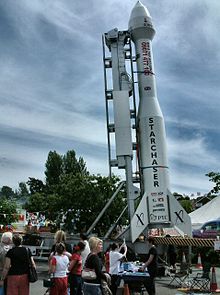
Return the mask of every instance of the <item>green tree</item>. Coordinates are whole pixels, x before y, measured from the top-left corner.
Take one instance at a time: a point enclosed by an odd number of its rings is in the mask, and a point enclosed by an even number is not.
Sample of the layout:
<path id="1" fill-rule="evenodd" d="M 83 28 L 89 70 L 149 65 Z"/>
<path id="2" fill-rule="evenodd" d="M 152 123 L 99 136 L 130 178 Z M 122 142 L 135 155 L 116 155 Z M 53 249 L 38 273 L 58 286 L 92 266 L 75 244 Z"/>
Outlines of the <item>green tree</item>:
<path id="1" fill-rule="evenodd" d="M 67 175 L 63 175 L 61 179 L 62 180 L 59 186 L 59 192 L 51 194 L 45 193 L 36 193 L 30 196 L 28 201 L 25 206 L 26 210 L 34 212 L 39 211 L 44 211 L 47 218 L 57 222 L 57 227 L 64 222 L 64 227 L 67 231 L 74 232 L 78 232 L 87 230 L 96 218 L 116 189 L 118 182 L 118 178 L 114 177 L 110 178 L 107 177 L 76 174 L 76 175 L 71 174 Z M 125 206 L 125 196 L 123 191 L 122 191 L 101 219 L 94 230 L 96 232 L 100 235 L 106 233 L 107 230 L 116 220 Z M 127 216 L 123 219 L 127 221 Z"/>
<path id="2" fill-rule="evenodd" d="M 14 196 L 14 192 L 12 188 L 8 186 L 2 186 L 0 194 L 1 194 L 1 196 L 8 198 L 12 198 Z"/>
<path id="3" fill-rule="evenodd" d="M 115 176 L 109 177 L 105 177 L 98 175 L 94 175 L 92 180 L 93 186 L 91 201 L 91 212 L 96 213 L 92 215 L 94 221 L 97 216 L 97 212 L 99 213 L 103 208 L 107 202 L 112 196 L 116 190 L 119 183 L 119 178 Z M 104 215 L 97 224 L 93 231 L 97 233 L 101 236 L 105 234 L 111 225 L 115 223 L 118 217 L 124 208 L 127 204 L 126 197 L 126 192 L 122 189 L 106 211 Z M 126 212 L 120 222 L 123 226 L 127 223 L 128 217 L 128 212 Z M 87 216 L 87 224 L 91 225 L 91 220 L 89 224 L 88 214 Z"/>
<path id="4" fill-rule="evenodd" d="M 51 151 L 49 152 L 45 167 L 46 167 L 45 173 L 46 177 L 46 185 L 48 193 L 55 193 L 60 192 L 60 185 L 62 184 L 64 176 L 73 175 L 81 174 L 84 175 L 90 175 L 87 171 L 86 164 L 82 158 L 77 159 L 76 154 L 74 150 L 69 150 L 65 155 L 61 155 L 59 154 L 55 151 Z"/>
<path id="5" fill-rule="evenodd" d="M 7 225 L 13 223 L 13 222 L 17 221 L 16 208 L 16 204 L 14 201 L 6 199 L 4 196 L 1 200 L 0 209 L 0 224 L 3 225 Z"/>
<path id="6" fill-rule="evenodd" d="M 57 222 L 57 226 L 65 220 L 65 228 L 72 232 L 79 232 L 82 230 L 87 230 L 115 191 L 120 179 L 114 176 L 110 178 L 97 175 L 90 175 L 86 168 L 86 164 L 82 158 L 77 159 L 75 151 L 71 150 L 64 155 L 60 155 L 55 152 L 49 152 L 47 161 L 45 166 L 46 184 L 30 177 L 28 183 L 30 188 L 31 194 L 28 201 L 25 206 L 26 209 L 33 212 L 40 211 L 45 211 L 47 217 Z M 122 190 L 114 201 L 103 217 L 97 225 L 95 231 L 101 234 L 106 232 L 110 225 L 115 222 L 125 205 L 125 195 Z M 126 215 L 125 220 L 128 220 Z"/>
<path id="7" fill-rule="evenodd" d="M 211 179 L 208 180 L 215 183 L 213 184 L 215 184 L 213 188 L 208 194 L 209 195 L 213 194 L 217 194 L 220 190 L 220 173 L 216 172 L 210 172 L 205 175 L 207 176 Z"/>
<path id="8" fill-rule="evenodd" d="M 63 172 L 62 168 L 63 164 L 62 156 L 60 155 L 55 151 L 50 151 L 45 165 L 46 168 L 45 172 L 46 178 L 46 183 L 48 187 L 52 187 L 57 185 L 60 181 L 60 178 Z"/>
<path id="9" fill-rule="evenodd" d="M 27 184 L 28 184 L 31 195 L 32 195 L 36 193 L 42 193 L 44 192 L 46 187 L 42 180 L 37 179 L 32 177 L 29 177 L 29 181 L 28 179 Z"/>
<path id="10" fill-rule="evenodd" d="M 66 214 L 66 219 L 65 224 L 67 229 L 71 231 L 75 230 L 76 231 L 87 230 L 113 194 L 118 184 L 119 180 L 117 177 L 103 177 L 99 175 L 82 175 L 78 174 L 76 175 L 65 175 L 62 180 L 62 184 L 60 188 L 60 194 L 62 194 L 62 208 Z M 104 217 L 99 222 L 94 230 L 100 234 L 106 232 L 107 230 L 116 220 L 125 206 L 124 192 L 121 192 L 113 202 L 106 212 Z"/>
<path id="11" fill-rule="evenodd" d="M 24 182 L 20 182 L 19 185 L 18 196 L 21 197 L 27 197 L 29 194 L 28 188 L 26 183 Z"/>
<path id="12" fill-rule="evenodd" d="M 187 213 L 193 212 L 192 211 L 192 204 L 190 199 L 184 198 L 186 199 L 179 200 L 180 203 Z"/>
<path id="13" fill-rule="evenodd" d="M 81 156 L 79 159 L 80 160 L 77 160 L 75 151 L 73 150 L 71 150 L 67 152 L 66 155 L 63 156 L 63 174 L 72 174 L 70 173 L 77 174 L 77 173 L 84 174 L 88 174 L 86 166 L 86 164 Z"/>
<path id="14" fill-rule="evenodd" d="M 29 198 L 26 204 L 25 205 L 25 210 L 26 208 L 29 212 L 33 212 L 44 211 L 48 209 L 48 203 L 47 199 L 44 194 L 36 192 L 37 193 L 32 194 Z"/>
<path id="15" fill-rule="evenodd" d="M 46 214 L 45 214 L 48 218 L 52 218 L 52 219 L 56 218 L 57 212 L 59 212 L 61 209 L 61 203 L 60 198 L 58 195 L 54 194 L 50 194 L 34 193 L 36 194 L 31 195 L 25 205 L 25 209 L 29 211 L 30 212 L 46 212 Z"/>

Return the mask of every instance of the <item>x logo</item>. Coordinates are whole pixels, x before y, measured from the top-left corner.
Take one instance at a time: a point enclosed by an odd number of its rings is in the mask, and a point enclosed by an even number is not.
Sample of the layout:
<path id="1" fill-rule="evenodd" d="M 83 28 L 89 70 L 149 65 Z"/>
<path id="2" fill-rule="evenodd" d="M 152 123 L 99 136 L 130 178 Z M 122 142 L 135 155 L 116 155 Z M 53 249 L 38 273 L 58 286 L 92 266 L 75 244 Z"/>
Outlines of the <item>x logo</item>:
<path id="1" fill-rule="evenodd" d="M 144 225 L 144 213 L 142 213 L 138 214 L 140 215 L 136 214 L 137 218 L 137 226 L 142 225 Z"/>
<path id="2" fill-rule="evenodd" d="M 183 217 L 183 210 L 178 211 L 180 212 L 173 212 L 175 213 L 177 218 L 176 219 L 176 224 L 177 224 L 179 220 L 182 224 L 184 222 Z"/>

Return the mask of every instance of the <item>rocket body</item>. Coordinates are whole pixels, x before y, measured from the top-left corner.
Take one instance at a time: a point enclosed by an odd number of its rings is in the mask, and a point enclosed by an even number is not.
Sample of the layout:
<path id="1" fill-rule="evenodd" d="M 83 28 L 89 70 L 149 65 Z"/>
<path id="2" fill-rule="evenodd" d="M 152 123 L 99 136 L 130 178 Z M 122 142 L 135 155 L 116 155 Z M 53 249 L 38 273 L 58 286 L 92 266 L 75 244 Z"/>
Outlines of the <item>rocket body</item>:
<path id="1" fill-rule="evenodd" d="M 118 167 L 126 170 L 126 185 L 129 208 L 131 241 L 134 242 L 141 234 L 148 235 L 147 230 L 151 228 L 172 227 L 176 229 L 181 234 L 192 235 L 192 230 L 190 217 L 181 205 L 171 193 L 170 189 L 169 172 L 167 156 L 166 137 L 164 120 L 157 97 L 155 73 L 154 68 L 152 46 L 152 41 L 155 34 L 155 30 L 153 26 L 151 17 L 146 7 L 138 0 L 131 13 L 129 23 L 129 31 L 119 31 L 116 28 L 105 34 L 105 42 L 111 53 L 111 58 L 106 59 L 104 53 L 104 63 L 105 69 L 112 67 L 113 90 L 109 89 L 106 85 L 106 101 L 110 100 L 107 91 L 112 92 L 117 163 Z M 131 54 L 129 38 L 130 37 L 134 44 L 136 53 L 136 65 L 139 93 L 139 99 L 136 131 L 139 154 L 140 158 L 141 184 L 141 199 L 136 210 L 134 209 L 136 204 L 136 197 L 135 193 L 137 188 L 133 186 L 134 181 L 132 177 L 132 160 L 133 150 L 131 126 L 132 111 L 129 99 L 131 87 L 126 70 L 126 66 L 125 59 L 127 50 Z M 133 73 L 133 63 L 130 69 L 133 75 Z M 125 48 L 129 43 L 129 49 Z M 108 116 L 107 121 L 110 127 Z M 133 59 L 129 54 L 129 59 Z"/>
<path id="2" fill-rule="evenodd" d="M 168 202 L 168 190 L 170 189 L 166 142 L 165 126 L 163 117 L 157 97 L 155 75 L 153 60 L 152 45 L 152 40 L 155 34 L 150 15 L 147 9 L 138 1 L 131 13 L 129 24 L 129 29 L 131 34 L 131 38 L 135 45 L 137 67 L 139 94 L 138 121 L 138 130 L 140 157 L 140 168 L 142 172 L 144 194 L 147 202 L 148 220 L 149 223 L 165 223 L 170 221 Z"/>
<path id="3" fill-rule="evenodd" d="M 155 75 L 153 60 L 152 46 L 152 42 L 155 32 L 150 15 L 146 7 L 142 3 L 138 1 L 132 10 L 129 22 L 129 29 L 131 38 L 135 45 L 138 79 L 139 94 L 138 121 L 138 131 L 140 158 L 140 168 L 142 173 L 143 183 L 143 187 L 142 198 L 131 221 L 131 231 L 132 241 L 133 243 L 146 228 L 164 227 L 174 227 L 182 234 L 192 235 L 191 219 L 181 205 L 170 192 L 169 171 L 168 166 L 165 129 L 164 119 L 161 111 L 157 97 Z"/>

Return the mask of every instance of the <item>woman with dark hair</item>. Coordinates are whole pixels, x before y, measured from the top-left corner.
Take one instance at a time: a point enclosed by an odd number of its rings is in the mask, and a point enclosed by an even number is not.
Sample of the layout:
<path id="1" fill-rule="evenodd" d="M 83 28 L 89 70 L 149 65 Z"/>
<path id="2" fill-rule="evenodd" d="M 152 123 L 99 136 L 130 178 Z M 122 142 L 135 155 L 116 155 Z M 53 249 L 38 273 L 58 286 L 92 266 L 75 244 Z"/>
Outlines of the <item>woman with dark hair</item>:
<path id="1" fill-rule="evenodd" d="M 54 282 L 54 286 L 50 288 L 50 295 L 67 295 L 68 286 L 67 273 L 69 261 L 68 257 L 64 254 L 65 252 L 65 245 L 62 243 L 57 243 L 55 247 L 55 255 L 52 256 L 50 261 L 49 264 L 49 271 L 51 274 L 51 278 L 53 278 Z"/>
<path id="2" fill-rule="evenodd" d="M 155 295 L 155 278 L 157 274 L 157 250 L 154 244 L 154 238 L 152 237 L 148 237 L 147 240 L 149 248 L 149 250 L 147 260 L 144 264 L 140 269 L 141 271 L 145 271 L 146 268 L 150 276 L 150 281 L 148 278 L 148 280 L 144 285 L 149 295 Z"/>
<path id="3" fill-rule="evenodd" d="M 85 245 L 83 242 L 79 242 L 74 248 L 73 252 L 68 270 L 70 271 L 69 275 L 70 291 L 70 295 L 82 295 L 82 279 L 81 275 L 82 269 L 82 259 L 81 254 L 84 249 L 85 249 Z"/>
<path id="4" fill-rule="evenodd" d="M 30 250 L 22 246 L 22 236 L 18 234 L 15 234 L 12 239 L 14 247 L 7 252 L 2 277 L 3 281 L 7 277 L 7 295 L 15 295 L 20 294 L 25 295 L 29 295 L 29 281 L 28 277 L 29 269 L 29 257 L 30 257 L 32 265 L 36 268 L 32 255 Z"/>

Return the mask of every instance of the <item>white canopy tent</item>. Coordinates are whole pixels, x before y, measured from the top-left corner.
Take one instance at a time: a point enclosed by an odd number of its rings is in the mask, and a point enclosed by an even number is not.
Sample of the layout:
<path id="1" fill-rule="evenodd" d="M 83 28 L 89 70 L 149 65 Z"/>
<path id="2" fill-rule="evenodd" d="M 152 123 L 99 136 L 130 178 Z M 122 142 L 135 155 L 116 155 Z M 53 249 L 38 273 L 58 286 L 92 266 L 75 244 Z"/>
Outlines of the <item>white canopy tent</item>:
<path id="1" fill-rule="evenodd" d="M 191 217 L 192 227 L 194 229 L 198 228 L 205 222 L 220 218 L 220 196 L 218 196 L 213 199 L 198 209 L 190 213 L 189 216 Z"/>

